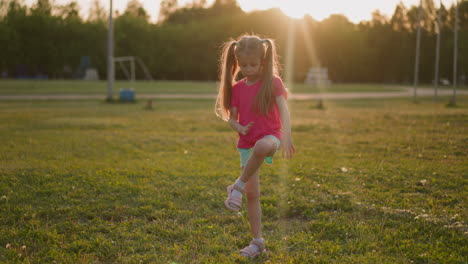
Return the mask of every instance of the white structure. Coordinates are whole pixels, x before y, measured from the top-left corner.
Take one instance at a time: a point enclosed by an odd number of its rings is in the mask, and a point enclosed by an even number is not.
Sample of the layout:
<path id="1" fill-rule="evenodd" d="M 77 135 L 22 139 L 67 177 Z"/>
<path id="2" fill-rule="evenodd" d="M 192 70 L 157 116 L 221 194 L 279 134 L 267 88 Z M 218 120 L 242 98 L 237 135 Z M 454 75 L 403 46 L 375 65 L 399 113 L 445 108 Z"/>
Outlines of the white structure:
<path id="1" fill-rule="evenodd" d="M 328 77 L 328 70 L 327 68 L 319 67 L 311 67 L 308 72 L 304 83 L 313 86 L 326 86 L 331 84 L 331 82 Z"/>
<path id="2" fill-rule="evenodd" d="M 119 63 L 119 64 L 127 79 L 131 81 L 135 81 L 135 60 L 139 65 L 140 67 L 143 71 L 145 75 L 146 80 L 153 80 L 153 79 L 150 73 L 145 65 L 141 60 L 141 59 L 135 56 L 128 56 L 124 57 L 117 57 L 113 58 L 114 63 Z M 130 73 L 124 63 L 125 62 L 129 62 L 130 64 Z M 114 68 L 115 70 L 115 65 Z"/>
<path id="3" fill-rule="evenodd" d="M 97 69 L 93 68 L 88 68 L 85 73 L 84 80 L 91 81 L 98 81 L 99 79 L 99 78 L 98 74 Z"/>

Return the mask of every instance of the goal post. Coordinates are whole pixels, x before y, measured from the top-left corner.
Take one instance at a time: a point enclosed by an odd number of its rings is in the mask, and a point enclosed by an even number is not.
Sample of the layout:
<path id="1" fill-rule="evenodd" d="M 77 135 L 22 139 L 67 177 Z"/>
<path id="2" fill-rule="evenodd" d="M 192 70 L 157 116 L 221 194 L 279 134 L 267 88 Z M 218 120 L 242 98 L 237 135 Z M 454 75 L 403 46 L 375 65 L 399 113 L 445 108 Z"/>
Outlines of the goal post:
<path id="1" fill-rule="evenodd" d="M 127 79 L 133 82 L 136 80 L 136 69 L 135 62 L 136 62 L 143 72 L 146 80 L 151 80 L 152 82 L 153 78 L 148 70 L 146 66 L 140 58 L 135 56 L 125 56 L 121 57 L 117 57 L 113 58 L 114 64 L 118 64 L 121 68 L 124 74 Z M 130 70 L 125 66 L 125 62 L 128 62 L 130 65 Z"/>

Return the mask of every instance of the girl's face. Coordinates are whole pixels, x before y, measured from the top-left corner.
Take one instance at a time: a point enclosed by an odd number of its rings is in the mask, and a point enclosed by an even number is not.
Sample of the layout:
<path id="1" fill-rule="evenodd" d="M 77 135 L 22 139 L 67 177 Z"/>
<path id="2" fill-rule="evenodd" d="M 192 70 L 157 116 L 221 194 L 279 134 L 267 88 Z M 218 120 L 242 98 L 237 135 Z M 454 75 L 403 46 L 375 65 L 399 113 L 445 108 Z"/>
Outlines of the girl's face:
<path id="1" fill-rule="evenodd" d="M 261 60 L 258 56 L 250 55 L 246 55 L 242 56 L 238 56 L 237 61 L 238 59 L 238 64 L 242 73 L 247 79 L 249 81 L 254 81 L 258 79 L 259 79 L 261 73 L 262 65 Z"/>

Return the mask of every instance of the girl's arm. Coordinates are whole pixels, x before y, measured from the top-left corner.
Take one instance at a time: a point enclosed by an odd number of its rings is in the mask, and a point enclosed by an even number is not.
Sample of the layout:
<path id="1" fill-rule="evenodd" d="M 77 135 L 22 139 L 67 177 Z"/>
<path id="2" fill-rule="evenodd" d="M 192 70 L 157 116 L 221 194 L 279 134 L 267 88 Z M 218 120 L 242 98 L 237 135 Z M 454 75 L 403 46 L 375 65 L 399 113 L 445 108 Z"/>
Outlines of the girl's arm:
<path id="1" fill-rule="evenodd" d="M 287 104 L 285 98 L 281 95 L 276 97 L 276 101 L 280 114 L 282 125 L 283 136 L 283 140 L 281 142 L 282 153 L 284 158 L 290 159 L 295 153 L 295 149 L 294 145 L 292 141 L 291 133 L 291 129 L 290 116 Z"/>
<path id="2" fill-rule="evenodd" d="M 230 116 L 229 121 L 228 121 L 232 129 L 239 133 L 243 135 L 245 135 L 249 132 L 248 131 L 253 124 L 253 122 L 249 123 L 247 126 L 243 126 L 238 123 L 237 118 L 238 112 L 236 107 L 232 107 L 230 110 Z"/>

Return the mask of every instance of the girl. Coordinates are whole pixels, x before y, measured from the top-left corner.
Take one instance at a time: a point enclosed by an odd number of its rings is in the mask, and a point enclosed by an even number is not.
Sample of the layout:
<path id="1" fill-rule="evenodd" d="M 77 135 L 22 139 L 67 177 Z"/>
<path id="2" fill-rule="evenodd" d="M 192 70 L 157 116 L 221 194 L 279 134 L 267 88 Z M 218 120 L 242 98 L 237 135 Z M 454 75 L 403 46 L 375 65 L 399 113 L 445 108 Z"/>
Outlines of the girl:
<path id="1" fill-rule="evenodd" d="M 287 97 L 287 92 L 281 80 L 278 76 L 278 67 L 277 56 L 274 42 L 269 39 L 261 39 L 256 36 L 243 36 L 237 41 L 230 41 L 224 45 L 221 61 L 221 80 L 216 105 L 216 114 L 229 123 L 233 130 L 239 133 L 239 138 L 237 146 L 240 153 L 242 173 L 240 177 L 231 185 L 227 187 L 228 196 L 224 203 L 226 208 L 235 212 L 240 211 L 243 193 L 246 193 L 248 214 L 253 239 L 249 245 L 240 251 L 243 256 L 254 257 L 265 251 L 265 242 L 262 237 L 261 226 L 261 216 L 259 180 L 259 170 L 264 160 L 271 165 L 274 155 L 281 145 L 283 156 L 289 159 L 296 152 L 291 137 L 291 130 L 289 113 L 286 101 Z M 245 77 L 236 83 L 235 80 L 239 70 Z"/>

